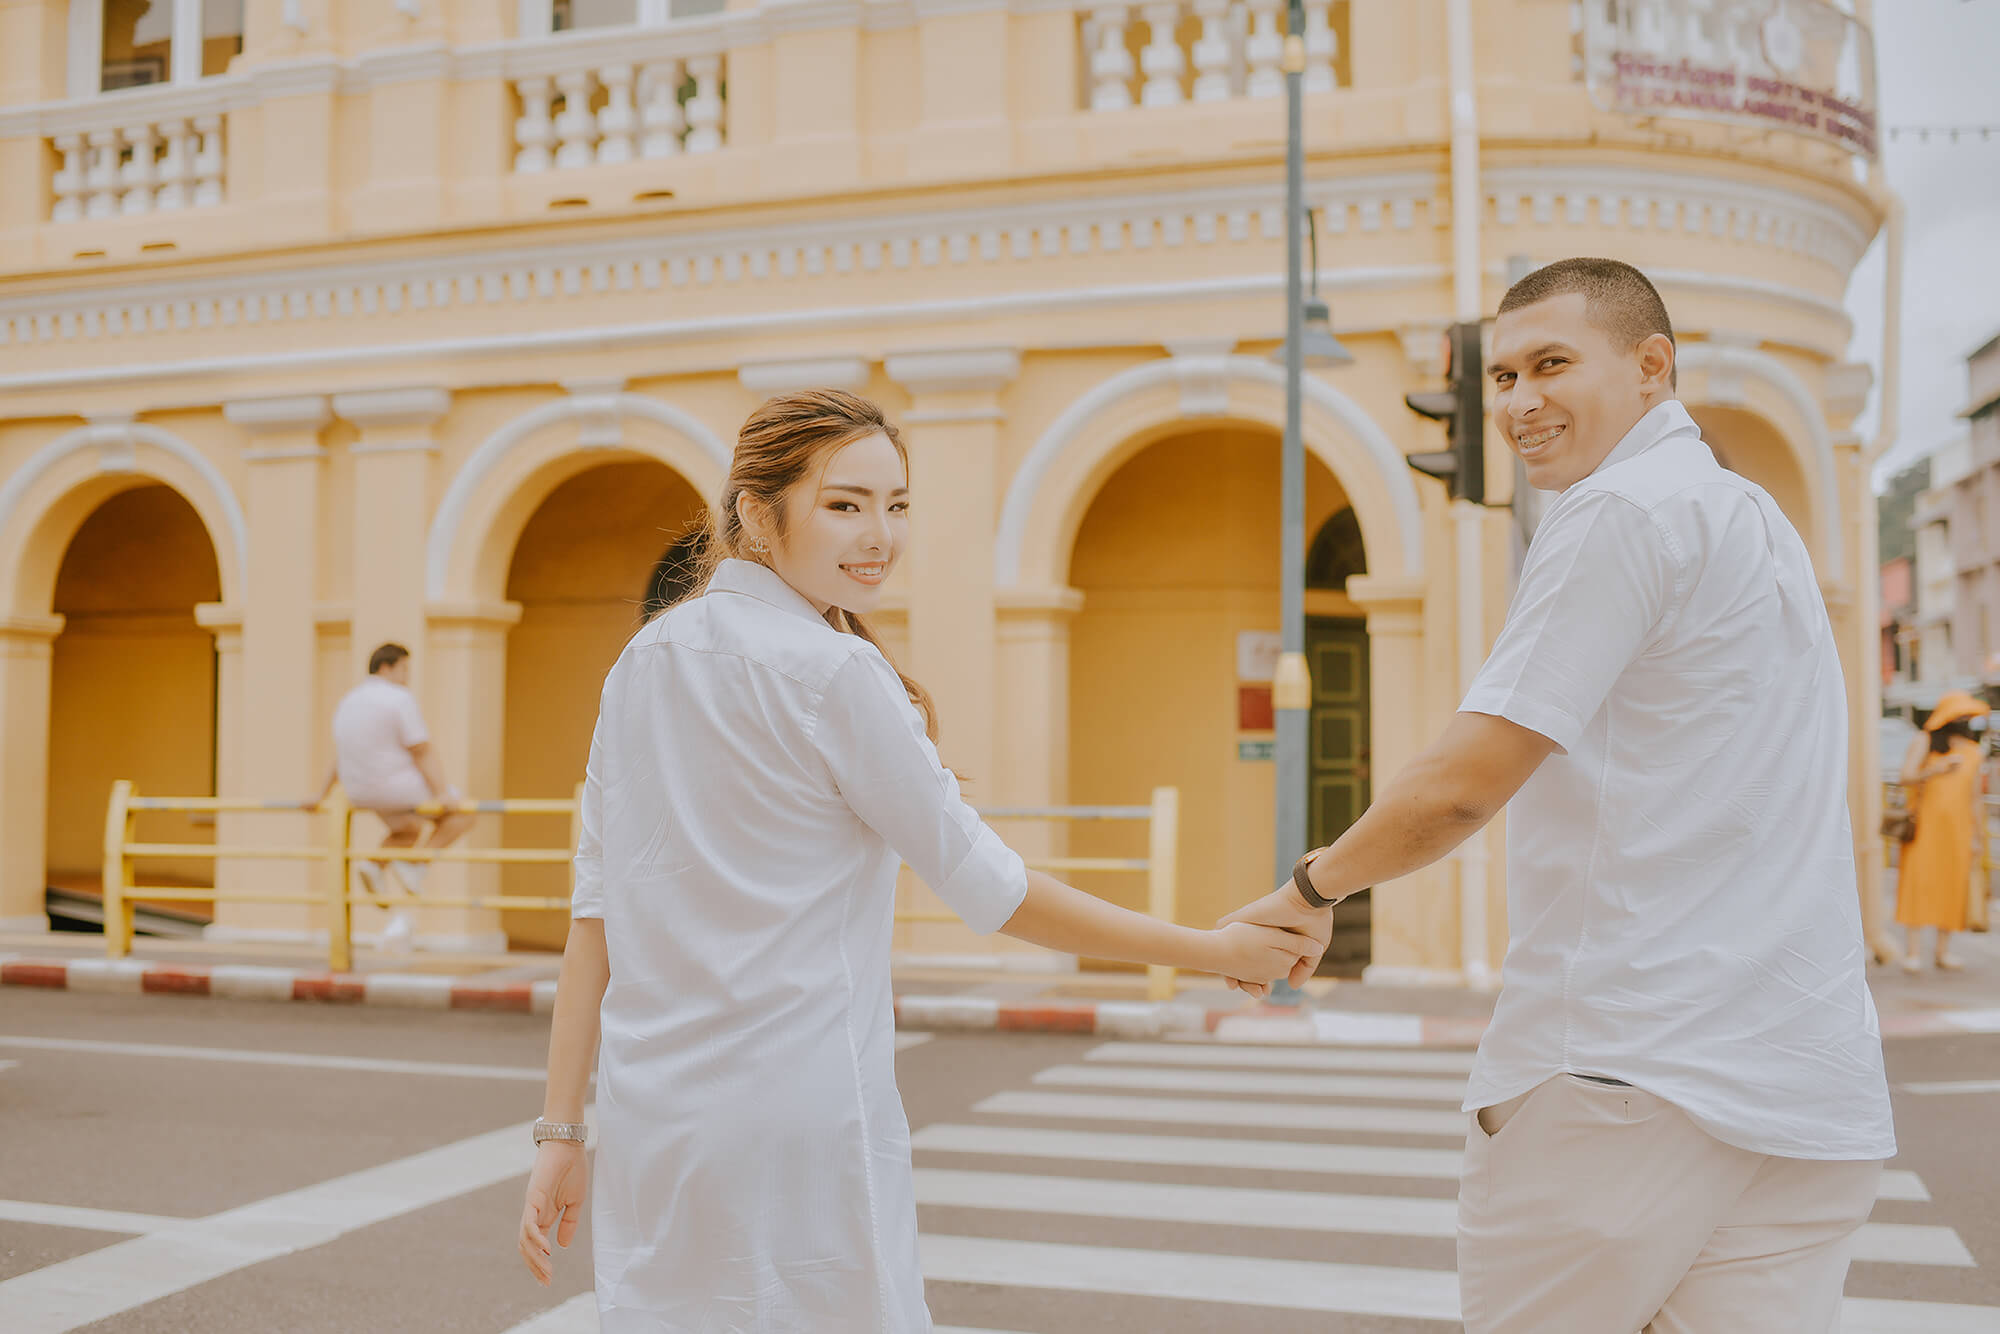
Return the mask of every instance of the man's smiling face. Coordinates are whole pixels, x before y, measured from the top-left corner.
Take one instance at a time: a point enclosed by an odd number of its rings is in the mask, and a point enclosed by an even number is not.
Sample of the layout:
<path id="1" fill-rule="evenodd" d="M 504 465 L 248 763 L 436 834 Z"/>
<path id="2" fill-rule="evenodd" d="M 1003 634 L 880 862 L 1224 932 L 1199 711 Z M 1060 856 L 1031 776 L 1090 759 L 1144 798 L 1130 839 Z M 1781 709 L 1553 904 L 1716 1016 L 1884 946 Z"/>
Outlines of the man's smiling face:
<path id="1" fill-rule="evenodd" d="M 1562 491 L 1589 476 L 1650 407 L 1671 395 L 1672 342 L 1657 333 L 1628 348 L 1589 319 L 1587 297 L 1572 291 L 1504 312 L 1495 319 L 1490 371 L 1495 385 L 1490 417 L 1526 467 L 1529 484 L 1540 490 Z"/>

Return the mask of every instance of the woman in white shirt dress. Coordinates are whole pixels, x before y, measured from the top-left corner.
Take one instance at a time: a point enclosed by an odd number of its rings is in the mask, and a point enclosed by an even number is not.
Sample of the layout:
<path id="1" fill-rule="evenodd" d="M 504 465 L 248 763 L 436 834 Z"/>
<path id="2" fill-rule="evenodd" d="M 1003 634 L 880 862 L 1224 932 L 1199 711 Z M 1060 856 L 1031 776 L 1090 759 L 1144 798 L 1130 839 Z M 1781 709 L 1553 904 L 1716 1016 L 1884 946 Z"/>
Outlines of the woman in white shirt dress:
<path id="1" fill-rule="evenodd" d="M 603 1334 L 927 1334 L 907 1124 L 895 1081 L 890 954 L 895 877 L 905 860 L 968 924 L 1070 953 L 1210 971 L 1258 984 L 1284 974 L 1315 946 L 1300 935 L 1241 923 L 1206 932 L 1151 920 L 1032 872 L 969 810 L 935 749 L 930 698 L 890 664 L 865 625 L 907 537 L 908 465 L 899 435 L 872 402 L 825 389 L 771 399 L 745 423 L 706 546 L 702 592 L 653 620 L 630 641 L 606 679 L 586 777 L 573 907 L 552 1029 L 544 1123 L 581 1123 L 592 1056 L 600 1051 L 596 1096 L 599 1143 L 592 1218 L 596 1289 Z M 551 1277 L 550 1237 L 567 1246 L 579 1221 L 589 1171 L 581 1143 L 555 1137 L 539 1145 L 519 1235 L 523 1259 L 542 1283 Z"/>

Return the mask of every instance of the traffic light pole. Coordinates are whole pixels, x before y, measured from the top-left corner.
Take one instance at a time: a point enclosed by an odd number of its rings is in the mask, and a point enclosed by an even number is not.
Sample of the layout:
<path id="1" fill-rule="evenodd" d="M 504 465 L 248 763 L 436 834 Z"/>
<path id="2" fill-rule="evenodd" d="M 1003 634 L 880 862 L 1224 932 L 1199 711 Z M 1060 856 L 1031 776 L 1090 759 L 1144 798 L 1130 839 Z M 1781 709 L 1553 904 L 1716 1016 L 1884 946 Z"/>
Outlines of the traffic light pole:
<path id="1" fill-rule="evenodd" d="M 1274 884 L 1289 878 L 1294 861 L 1307 849 L 1307 739 L 1310 685 L 1303 649 L 1305 462 L 1302 435 L 1302 388 L 1304 328 L 1301 258 L 1304 213 L 1302 83 L 1305 23 L 1302 0 L 1291 0 L 1282 62 L 1287 98 L 1286 254 L 1285 419 L 1281 459 L 1280 543 L 1281 547 L 1281 653 L 1273 686 L 1276 799 Z M 1297 1006 L 1303 995 L 1280 978 L 1268 997 L 1273 1004 Z"/>

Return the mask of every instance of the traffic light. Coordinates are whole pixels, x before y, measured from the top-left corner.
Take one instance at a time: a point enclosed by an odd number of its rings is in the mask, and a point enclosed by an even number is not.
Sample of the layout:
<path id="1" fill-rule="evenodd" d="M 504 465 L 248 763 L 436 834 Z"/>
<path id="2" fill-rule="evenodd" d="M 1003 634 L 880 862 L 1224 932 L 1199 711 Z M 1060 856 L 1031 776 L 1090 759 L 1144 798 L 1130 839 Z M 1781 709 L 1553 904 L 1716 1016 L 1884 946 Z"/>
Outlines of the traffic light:
<path id="1" fill-rule="evenodd" d="M 1407 461 L 1415 470 L 1445 481 L 1451 498 L 1485 503 L 1483 374 L 1480 321 L 1468 321 L 1452 324 L 1447 332 L 1447 389 L 1406 394 L 1406 405 L 1422 416 L 1445 423 L 1449 448 L 1444 451 L 1411 454 Z"/>

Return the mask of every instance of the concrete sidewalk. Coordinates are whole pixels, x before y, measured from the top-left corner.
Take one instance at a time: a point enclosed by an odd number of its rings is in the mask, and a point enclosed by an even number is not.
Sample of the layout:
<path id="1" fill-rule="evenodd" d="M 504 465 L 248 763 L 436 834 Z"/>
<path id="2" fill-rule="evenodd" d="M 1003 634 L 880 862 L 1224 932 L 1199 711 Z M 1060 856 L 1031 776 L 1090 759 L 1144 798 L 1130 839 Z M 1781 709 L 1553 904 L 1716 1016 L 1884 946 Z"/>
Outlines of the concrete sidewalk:
<path id="1" fill-rule="evenodd" d="M 987 972 L 911 967 L 896 970 L 897 1025 L 910 1029 L 1054 1032 L 1129 1038 L 1209 1038 L 1226 1042 L 1303 1044 L 1468 1045 L 1476 1043 L 1491 1014 L 1493 995 L 1457 988 L 1415 988 L 1318 978 L 1308 983 L 1306 1005 L 1288 1009 L 1259 1004 L 1205 976 L 1183 976 L 1175 1000 L 1156 1004 L 1145 999 L 1145 977 L 1137 972 Z M 355 970 L 337 975 L 327 970 L 318 951 L 141 937 L 128 960 L 107 960 L 97 935 L 55 933 L 44 935 L 0 935 L 0 985 L 91 991 L 549 1013 L 553 1006 L 559 957 L 538 951 L 481 956 L 357 951 Z M 1967 967 L 1955 974 L 1871 966 L 1870 975 L 1885 1038 L 1956 1032 L 2000 1032 L 2000 935 L 1965 934 L 1953 946 Z"/>

